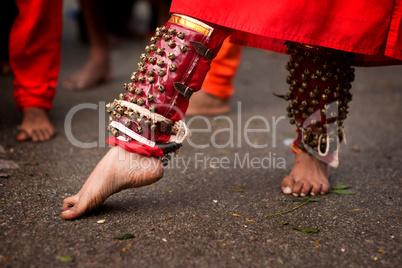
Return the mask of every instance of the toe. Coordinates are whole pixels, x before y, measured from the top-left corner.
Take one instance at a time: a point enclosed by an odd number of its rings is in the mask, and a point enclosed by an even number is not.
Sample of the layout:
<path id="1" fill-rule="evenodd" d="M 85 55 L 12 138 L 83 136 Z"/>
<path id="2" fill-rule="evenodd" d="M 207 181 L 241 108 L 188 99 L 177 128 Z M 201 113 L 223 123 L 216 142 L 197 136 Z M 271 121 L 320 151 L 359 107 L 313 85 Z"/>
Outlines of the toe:
<path id="1" fill-rule="evenodd" d="M 44 130 L 43 131 L 43 137 L 45 141 L 49 140 L 51 136 L 48 130 L 46 129 Z"/>
<path id="2" fill-rule="evenodd" d="M 41 129 L 37 131 L 38 135 L 38 138 L 40 142 L 42 142 L 46 140 L 45 136 L 45 132 Z"/>
<path id="3" fill-rule="evenodd" d="M 330 188 L 330 184 L 325 183 L 325 184 L 322 185 L 320 194 L 323 195 L 327 194 L 329 192 Z"/>
<path id="4" fill-rule="evenodd" d="M 38 142 L 39 140 L 39 135 L 37 131 L 35 129 L 34 131 L 33 129 L 31 138 L 33 142 Z"/>
<path id="5" fill-rule="evenodd" d="M 303 187 L 304 183 L 300 181 L 299 181 L 297 182 L 296 182 L 292 190 L 292 194 L 295 196 L 299 196 L 301 193 L 301 191 Z"/>
<path id="6" fill-rule="evenodd" d="M 61 215 L 63 219 L 75 219 L 83 215 L 86 211 L 86 207 L 83 201 L 81 200 L 80 199 L 78 195 L 76 195 L 65 199 L 63 205 L 63 211 Z"/>
<path id="7" fill-rule="evenodd" d="M 72 207 L 76 204 L 78 200 L 78 196 L 76 195 L 69 197 L 65 199 L 64 198 L 63 207 L 63 211 L 69 210 Z"/>
<path id="8" fill-rule="evenodd" d="M 304 197 L 305 196 L 309 195 L 313 187 L 313 185 L 312 184 L 308 182 L 304 182 L 303 186 L 301 190 L 300 196 Z"/>
<path id="9" fill-rule="evenodd" d="M 321 184 L 314 184 L 310 193 L 311 196 L 319 195 L 321 192 Z"/>
<path id="10" fill-rule="evenodd" d="M 82 209 L 76 206 L 72 207 L 69 210 L 63 211 L 61 215 L 63 219 L 70 220 L 75 219 L 81 216 L 85 213 L 85 209 Z"/>
<path id="11" fill-rule="evenodd" d="M 292 192 L 293 187 L 295 182 L 294 181 L 293 177 L 289 176 L 286 176 L 283 180 L 281 184 L 281 187 L 284 194 L 291 194 Z"/>
<path id="12" fill-rule="evenodd" d="M 29 133 L 25 130 L 21 129 L 19 130 L 18 131 L 17 136 L 17 140 L 20 141 L 25 141 L 30 139 Z"/>
<path id="13" fill-rule="evenodd" d="M 73 91 L 78 89 L 78 88 L 77 84 L 76 79 L 75 79 L 71 77 L 67 79 L 63 82 L 63 87 L 68 90 L 72 90 Z"/>

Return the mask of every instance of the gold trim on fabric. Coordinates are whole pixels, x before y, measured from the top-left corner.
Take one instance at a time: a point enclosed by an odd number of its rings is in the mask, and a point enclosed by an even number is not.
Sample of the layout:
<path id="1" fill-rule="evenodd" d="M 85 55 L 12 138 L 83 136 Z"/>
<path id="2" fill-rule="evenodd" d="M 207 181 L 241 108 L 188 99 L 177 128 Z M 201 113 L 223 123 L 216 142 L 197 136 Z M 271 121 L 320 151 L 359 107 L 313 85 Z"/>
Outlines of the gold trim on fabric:
<path id="1" fill-rule="evenodd" d="M 186 27 L 196 31 L 206 36 L 209 36 L 211 32 L 211 30 L 194 22 L 188 20 L 184 18 L 178 16 L 172 15 L 170 19 L 169 18 L 169 22 L 175 23 Z"/>

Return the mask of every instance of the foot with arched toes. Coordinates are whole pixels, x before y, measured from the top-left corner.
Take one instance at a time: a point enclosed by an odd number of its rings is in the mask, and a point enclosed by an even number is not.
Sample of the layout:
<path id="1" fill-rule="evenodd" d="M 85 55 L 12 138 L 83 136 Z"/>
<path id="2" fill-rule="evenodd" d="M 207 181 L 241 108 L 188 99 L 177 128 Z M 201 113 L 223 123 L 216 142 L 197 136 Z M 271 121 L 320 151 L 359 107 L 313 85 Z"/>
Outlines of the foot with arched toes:
<path id="1" fill-rule="evenodd" d="M 93 171 L 81 189 L 76 195 L 69 197 L 64 200 L 62 216 L 65 219 L 75 219 L 98 207 L 111 195 L 125 189 L 146 186 L 158 181 L 163 175 L 163 168 L 160 160 L 154 157 L 149 157 L 131 153 L 117 146 L 111 149 L 98 164 Z"/>
<path id="2" fill-rule="evenodd" d="M 292 170 L 290 174 L 283 179 L 281 186 L 282 190 L 284 194 L 292 194 L 295 196 L 301 196 L 303 197 L 309 195 L 313 196 L 318 195 L 322 195 L 327 194 L 330 188 L 329 177 L 329 166 L 325 163 L 306 153 L 299 153 L 295 155 L 295 162 Z"/>

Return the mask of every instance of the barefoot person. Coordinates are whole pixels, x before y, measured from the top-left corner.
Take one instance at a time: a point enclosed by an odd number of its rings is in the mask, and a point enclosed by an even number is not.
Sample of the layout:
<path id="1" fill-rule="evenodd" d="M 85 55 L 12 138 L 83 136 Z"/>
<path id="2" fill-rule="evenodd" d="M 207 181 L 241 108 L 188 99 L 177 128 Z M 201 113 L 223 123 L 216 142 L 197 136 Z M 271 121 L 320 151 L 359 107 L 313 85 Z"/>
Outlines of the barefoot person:
<path id="1" fill-rule="evenodd" d="M 94 0 L 80 0 L 79 2 L 88 34 L 89 42 L 90 46 L 89 57 L 88 59 L 82 68 L 63 81 L 63 87 L 70 90 L 84 90 L 106 81 L 112 78 L 109 54 L 109 45 L 106 22 L 104 11 L 103 3 L 100 3 Z"/>
<path id="2" fill-rule="evenodd" d="M 60 64 L 60 52 L 62 17 L 61 13 L 62 7 L 62 1 L 43 0 L 39 1 L 23 1 L 17 0 L 16 3 L 19 13 L 14 22 L 10 33 L 9 50 L 9 62 L 15 77 L 14 82 L 14 98 L 16 102 L 17 109 L 23 113 L 23 118 L 17 134 L 17 141 L 31 140 L 35 142 L 40 142 L 48 140 L 55 134 L 55 130 L 48 116 L 48 111 L 51 109 L 58 77 Z"/>
<path id="3" fill-rule="evenodd" d="M 158 158 L 164 162 L 168 160 L 168 154 L 178 149 L 188 134 L 188 129 L 182 120 L 187 108 L 192 93 L 199 90 L 212 60 L 219 50 L 223 41 L 232 33 L 231 40 L 244 45 L 285 52 L 291 55 L 287 67 L 291 75 L 286 80 L 289 84 L 290 92 L 283 97 L 291 102 L 287 108 L 292 124 L 296 124 L 298 136 L 291 147 L 296 154 L 293 170 L 282 182 L 283 193 L 299 196 L 325 194 L 330 189 L 328 165 L 337 166 L 339 141 L 345 139 L 342 123 L 346 116 L 351 95 L 349 91 L 354 77 L 352 65 L 401 64 L 401 45 L 399 35 L 400 11 L 393 13 L 393 0 L 379 6 L 361 1 L 353 2 L 337 1 L 330 4 L 299 1 L 248 2 L 233 0 L 224 0 L 211 2 L 198 0 L 188 1 L 173 1 L 171 11 L 173 15 L 165 25 L 157 30 L 138 65 L 138 71 L 132 74 L 130 83 L 123 85 L 127 92 L 120 94 L 119 99 L 106 106 L 111 118 L 109 129 L 113 135 L 107 141 L 113 147 L 99 163 L 78 194 L 64 200 L 62 218 L 74 219 L 97 207 L 110 195 L 120 190 L 150 184 L 161 178 L 163 174 Z M 346 15 L 353 14 L 353 18 Z"/>

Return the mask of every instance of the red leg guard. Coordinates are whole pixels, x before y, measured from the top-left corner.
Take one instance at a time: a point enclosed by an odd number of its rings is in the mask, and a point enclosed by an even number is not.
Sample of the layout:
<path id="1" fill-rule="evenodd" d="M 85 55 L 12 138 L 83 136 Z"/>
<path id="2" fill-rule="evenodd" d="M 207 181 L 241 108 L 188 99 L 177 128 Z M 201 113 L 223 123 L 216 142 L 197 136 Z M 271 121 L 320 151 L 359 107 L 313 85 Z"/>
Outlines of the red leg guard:
<path id="1" fill-rule="evenodd" d="M 155 36 L 151 38 L 151 44 L 145 48 L 147 54 L 141 54 L 141 61 L 138 65 L 138 71 L 133 73 L 131 77 L 132 83 L 123 85 L 127 92 L 120 94 L 119 99 L 107 105 L 107 109 L 111 116 L 112 123 L 109 128 L 113 135 L 107 142 L 112 145 L 118 145 L 129 151 L 150 156 L 160 157 L 164 154 L 177 149 L 187 134 L 188 130 L 182 121 L 192 93 L 199 90 L 210 67 L 211 61 L 219 50 L 225 38 L 231 33 L 230 29 L 201 22 L 185 16 L 173 15 L 169 21 L 162 27 L 157 29 Z"/>
<path id="2" fill-rule="evenodd" d="M 295 43 L 289 43 L 287 53 L 292 55 L 286 68 L 290 71 L 290 76 L 287 77 L 287 81 L 290 85 L 290 92 L 283 97 L 291 102 L 287 108 L 289 117 L 295 117 L 289 121 L 298 127 L 298 137 L 293 144 L 293 150 L 297 152 L 300 150 L 310 153 L 322 161 L 333 166 L 337 166 L 338 162 L 337 158 L 339 143 L 344 137 L 342 124 L 348 112 L 348 103 L 353 98 L 350 93 L 351 83 L 354 79 L 354 69 L 350 67 L 354 55 L 335 50 L 319 47 L 313 47 L 306 45 Z"/>

